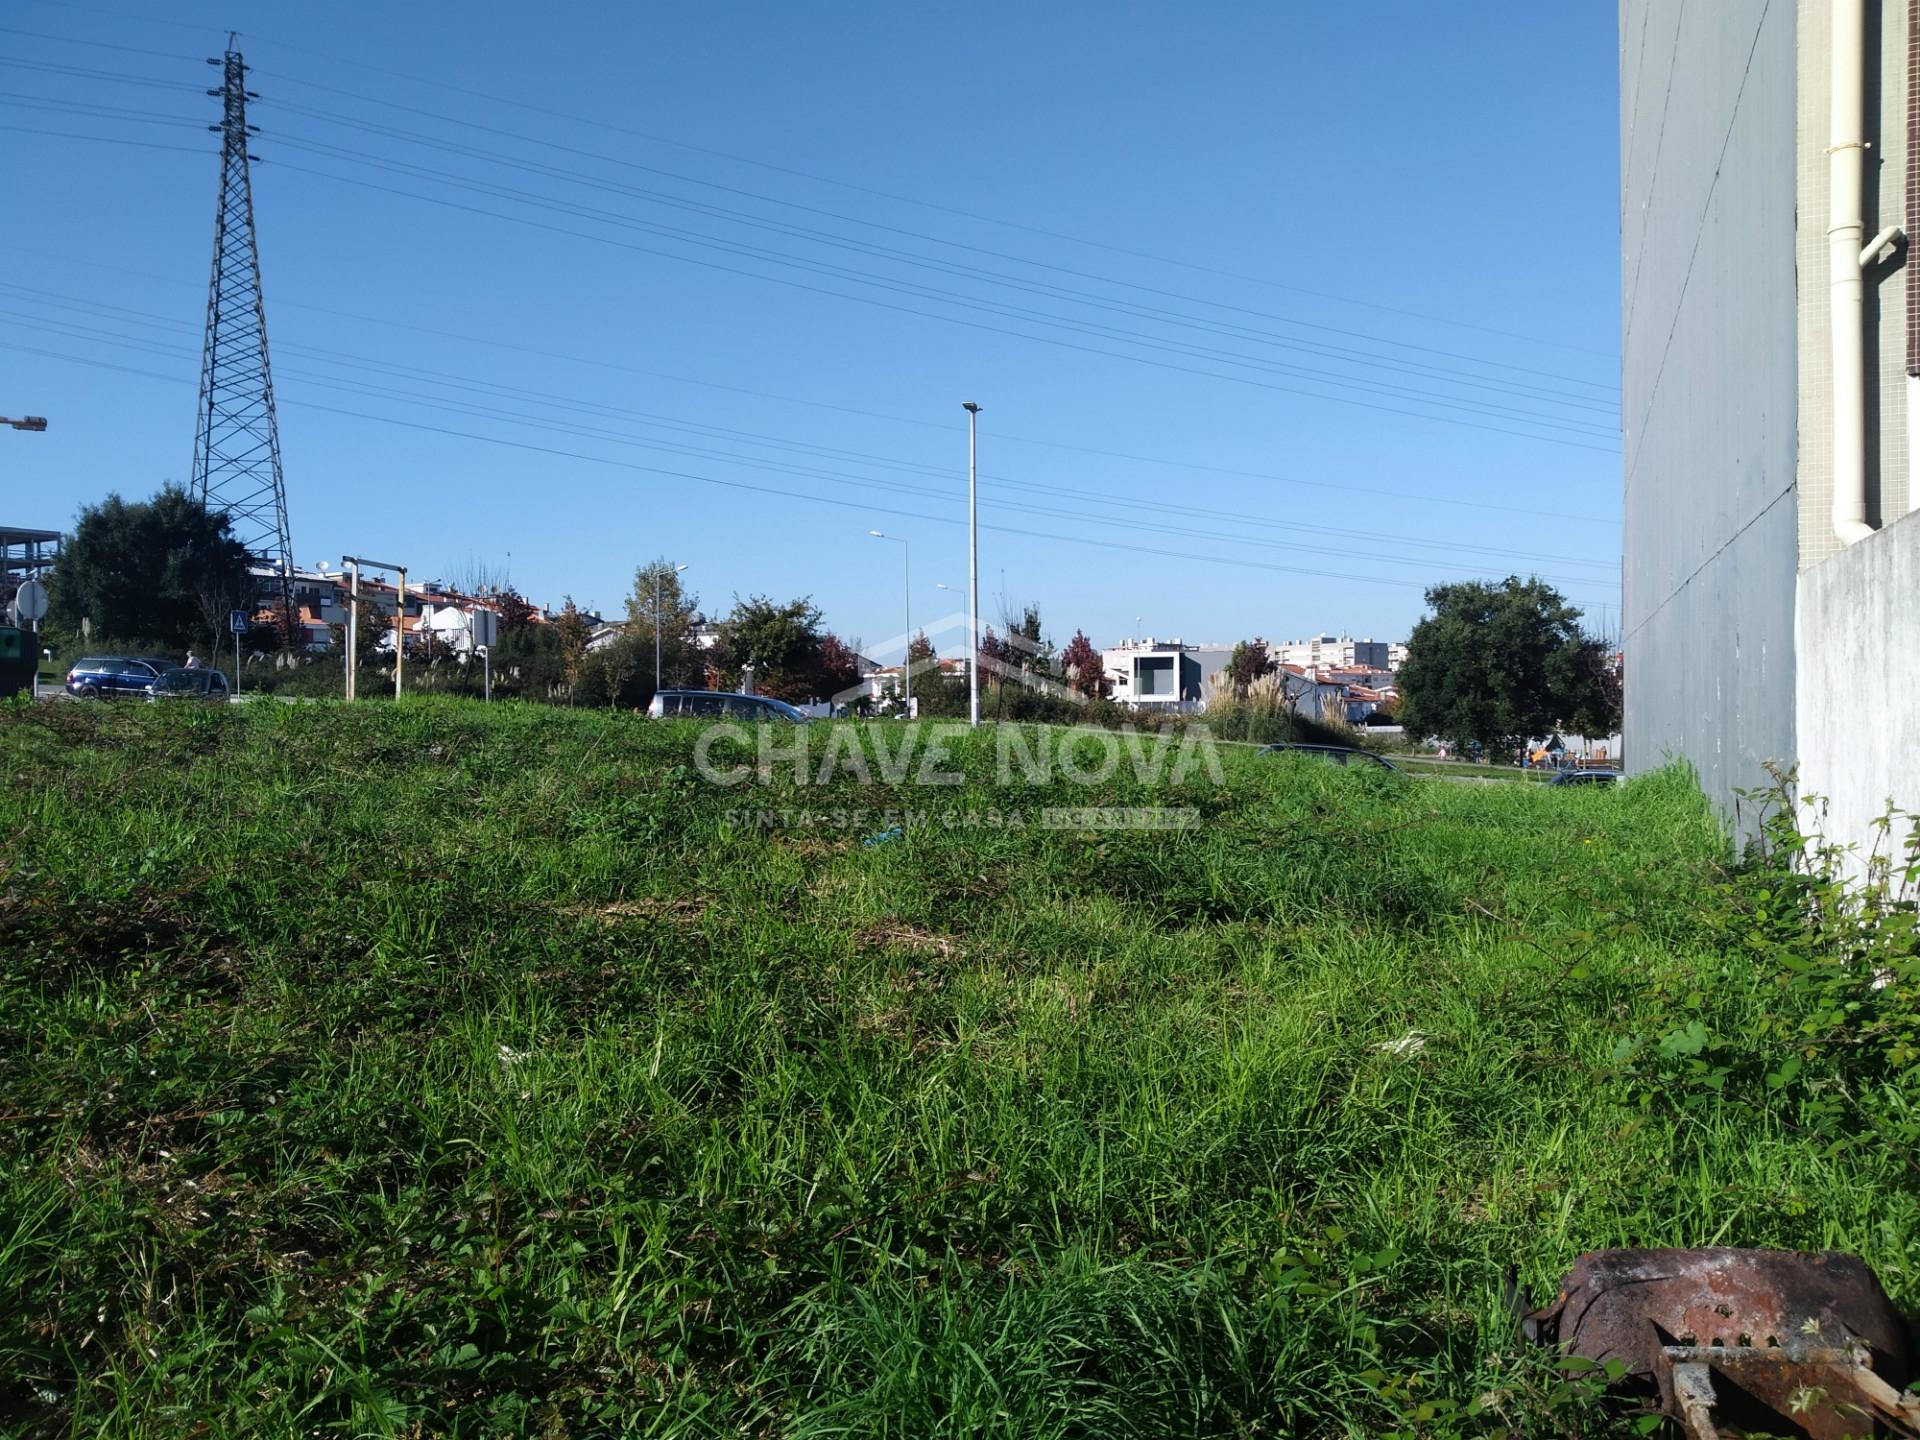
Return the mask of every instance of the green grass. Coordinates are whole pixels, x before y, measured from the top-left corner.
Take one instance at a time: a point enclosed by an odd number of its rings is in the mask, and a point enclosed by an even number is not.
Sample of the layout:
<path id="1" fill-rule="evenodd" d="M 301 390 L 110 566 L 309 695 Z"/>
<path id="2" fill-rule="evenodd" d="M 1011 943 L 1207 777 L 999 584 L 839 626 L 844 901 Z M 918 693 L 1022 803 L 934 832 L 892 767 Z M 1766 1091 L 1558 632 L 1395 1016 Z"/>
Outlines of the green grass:
<path id="1" fill-rule="evenodd" d="M 539 707 L 413 702 L 384 706 L 14 707 L 0 715 L 0 1423 L 31 1433 L 126 1436 L 368 1434 L 1148 1437 L 1568 1432 L 1609 1422 L 1556 1411 L 1499 1298 L 1506 1265 L 1542 1296 L 1581 1250 L 1604 1245 L 1742 1243 L 1855 1249 L 1911 1306 L 1917 1198 L 1904 1157 L 1805 1144 L 1791 1118 L 1706 1094 L 1686 1108 L 1640 1105 L 1612 1069 L 1620 1036 L 1667 1026 L 1658 996 L 1701 976 L 1698 1014 L 1737 1037 L 1767 993 L 1729 983 L 1703 911 L 1725 847 L 1692 784 L 1666 772 L 1606 792 L 1425 783 L 1224 748 L 1225 784 L 989 787 L 987 754 L 957 745 L 964 786 L 716 790 L 692 771 L 694 729 Z M 1177 834 L 990 825 L 1080 803 L 1190 805 L 1200 823 Z M 762 829 L 739 809 L 810 808 L 843 825 Z M 897 841 L 864 846 L 890 806 L 930 812 Z"/>

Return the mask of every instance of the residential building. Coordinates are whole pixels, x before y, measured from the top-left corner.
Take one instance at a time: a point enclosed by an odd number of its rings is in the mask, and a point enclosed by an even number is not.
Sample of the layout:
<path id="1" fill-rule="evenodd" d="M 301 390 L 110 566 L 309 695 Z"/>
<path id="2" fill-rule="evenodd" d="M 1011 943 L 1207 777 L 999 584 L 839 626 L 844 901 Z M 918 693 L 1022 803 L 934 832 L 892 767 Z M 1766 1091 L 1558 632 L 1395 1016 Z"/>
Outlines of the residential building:
<path id="1" fill-rule="evenodd" d="M 1149 637 L 1143 640 L 1129 639 L 1103 652 L 1101 663 L 1112 685 L 1112 698 L 1123 704 L 1185 712 L 1204 710 L 1231 658 L 1232 646 L 1188 644 L 1177 638 L 1162 642 Z"/>
<path id="2" fill-rule="evenodd" d="M 1687 759 L 1732 825 L 1750 835 L 1759 813 L 1742 791 L 1767 785 L 1770 766 L 1795 768 L 1801 793 L 1824 796 L 1824 834 L 1865 851 L 1889 802 L 1920 809 L 1920 496 L 1909 402 L 1920 379 L 1920 307 L 1908 303 L 1909 254 L 1920 225 L 1920 149 L 1915 142 L 1920 21 L 1913 0 L 1714 0 L 1621 0 L 1621 90 L 1625 732 L 1631 770 Z"/>
<path id="3" fill-rule="evenodd" d="M 1390 671 L 1398 666 L 1392 654 L 1394 645 L 1369 638 L 1356 640 L 1349 635 L 1315 635 L 1303 640 L 1286 641 L 1269 647 L 1269 655 L 1276 663 L 1299 666 L 1304 669 L 1322 666 L 1364 666 Z M 1405 646 L 1398 646 L 1403 654 Z"/>

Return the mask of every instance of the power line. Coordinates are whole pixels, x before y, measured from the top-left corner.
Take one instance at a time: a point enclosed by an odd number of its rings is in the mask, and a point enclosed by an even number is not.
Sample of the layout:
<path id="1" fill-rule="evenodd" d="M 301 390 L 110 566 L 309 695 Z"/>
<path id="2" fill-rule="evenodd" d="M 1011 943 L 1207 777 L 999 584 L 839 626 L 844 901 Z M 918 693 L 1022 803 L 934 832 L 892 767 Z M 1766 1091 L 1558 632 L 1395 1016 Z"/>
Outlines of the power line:
<path id="1" fill-rule="evenodd" d="M 727 451 L 657 441 L 598 426 L 555 423 L 539 416 L 482 405 L 282 367 L 281 373 L 322 387 L 413 406 L 430 408 L 558 434 L 609 441 L 640 448 L 741 464 L 753 470 L 786 474 L 860 488 L 944 498 L 944 491 L 883 481 Z M 1433 567 L 1437 557 L 1399 555 L 1376 548 L 1362 551 L 1336 549 L 1325 545 L 1302 545 L 1161 523 L 1148 522 L 1003 499 L 998 502 L 1003 508 L 1083 523 L 1273 549 L 1364 560 L 1370 563 Z M 64 327 L 28 322 L 25 327 L 81 339 L 102 340 L 171 359 L 182 353 L 159 344 L 86 327 Z M 1546 576 L 1570 583 L 1595 583 L 1596 577 Z M 1044 490 L 1050 487 L 1012 482 L 1019 488 Z"/>
<path id="2" fill-rule="evenodd" d="M 198 94 L 204 90 L 204 86 L 182 80 L 140 76 L 118 71 L 108 71 L 64 65 L 53 62 L 26 59 L 16 56 L 0 56 L 0 66 L 73 78 L 119 83 Z"/>
<path id="3" fill-rule="evenodd" d="M 947 432 L 951 427 L 921 416 L 899 415 L 716 381 L 594 357 L 526 345 L 492 336 L 428 326 L 316 304 L 285 299 L 276 301 L 277 308 L 291 308 L 526 355 L 599 369 L 615 374 L 636 376 L 837 414 Z M 1254 480 L 1269 484 L 1336 492 L 1345 497 L 1361 497 L 1535 516 L 1539 508 L 1358 484 L 1349 480 L 1314 480 L 1193 460 L 1150 455 L 996 430 L 996 444 L 1027 445 L 1131 463 Z M 189 283 L 174 277 L 124 266 L 43 251 L 0 241 L 0 248 L 45 260 L 123 275 L 145 281 L 176 285 Z M 1618 525 L 1615 517 L 1568 515 L 1566 519 L 1592 524 Z"/>
<path id="4" fill-rule="evenodd" d="M 1033 342 L 1275 392 L 1300 395 L 1330 402 L 1598 453 L 1613 453 L 1610 447 L 1344 397 L 1184 365 L 1015 330 L 827 288 L 577 230 L 511 214 L 282 161 L 278 168 L 520 225 L 790 288 Z"/>
<path id="5" fill-rule="evenodd" d="M 965 524 L 959 517 L 904 510 L 863 501 L 843 500 L 633 462 L 390 417 L 307 401 L 286 401 L 301 408 L 393 426 L 636 472 L 841 508 L 954 525 Z M 1430 583 L 1344 571 L 1329 571 L 1267 563 L 1224 555 L 1174 551 L 1166 548 L 995 524 L 981 524 L 982 529 L 1056 543 L 1148 554 L 1165 559 L 1183 559 L 1277 573 L 1425 590 Z M 2 348 L 177 384 L 179 378 L 127 366 L 0 341 Z"/>
<path id="6" fill-rule="evenodd" d="M 1396 370 L 1462 386 L 1519 394 L 1573 408 L 1587 409 L 1617 418 L 1617 404 L 1533 385 L 1465 372 L 1202 318 L 1158 307 L 1115 301 L 1052 284 L 1036 283 L 1000 272 L 935 260 L 925 256 L 656 191 L 620 184 L 562 167 L 516 159 L 476 147 L 438 141 L 392 127 L 373 124 L 322 109 L 280 102 L 277 107 L 290 113 L 414 145 L 640 199 L 647 202 L 874 257 L 890 259 L 941 273 L 991 281 L 1031 293 L 1238 339 L 1292 349 L 1366 367 Z M 971 246 L 958 247 L 1085 278 L 1294 325 L 1302 321 L 1113 280 Z M 1379 337 L 1361 336 L 1379 343 L 1451 356 L 1477 364 L 1607 389 L 1597 383 L 1411 346 Z M 950 246 L 956 242 L 880 225 L 881 229 Z M 577 154 L 593 154 L 531 137 L 512 137 Z M 592 157 L 657 174 L 668 174 L 605 155 Z M 328 146 L 341 158 L 361 158 L 363 153 Z M 851 224 L 870 224 L 850 217 L 832 216 Z M 771 197 L 753 196 L 768 203 L 791 204 Z M 415 166 L 415 172 L 441 179 L 436 173 Z M 474 127 L 495 134 L 511 134 L 486 126 Z M 810 207 L 797 206 L 813 214 L 829 214 Z M 291 143 L 314 145 L 295 135 Z M 752 194 L 720 185 L 730 193 Z"/>
<path id="7" fill-rule="evenodd" d="M 1246 315 L 1268 321 L 1448 358 L 1493 369 L 1513 371 L 1617 394 L 1617 385 L 1422 345 L 1133 282 L 845 214 L 543 138 L 286 75 L 274 76 L 281 81 L 505 138 L 849 224 L 1155 296 Z M 481 152 L 310 106 L 301 106 L 279 99 L 279 108 L 422 145 L 471 155 L 477 153 L 494 162 L 535 168 L 489 152 Z"/>
<path id="8" fill-rule="evenodd" d="M 281 353 L 314 357 L 322 363 L 391 374 L 442 387 L 510 398 L 594 416 L 637 421 L 644 425 L 744 442 L 761 447 L 827 457 L 833 461 L 940 478 L 950 473 L 945 467 L 738 428 L 686 421 L 682 418 L 548 392 L 338 350 L 282 342 Z M 1096 504 L 1212 518 L 1244 525 L 1487 554 L 1612 568 L 1615 561 L 1432 540 L 1378 528 L 1360 530 L 1275 519 L 1239 510 L 1217 510 L 1015 478 L 1004 473 L 983 472 L 988 483 L 1060 495 Z M 0 292 L 13 291 L 31 303 L 93 315 L 108 313 L 124 322 L 177 331 L 190 329 L 185 322 L 152 312 L 87 302 L 83 298 L 0 281 Z M 100 330 L 92 333 L 110 340 L 126 340 L 124 333 Z M 29 314 L 18 318 L 44 324 L 47 317 Z"/>
<path id="9" fill-rule="evenodd" d="M 1486 425 L 1421 411 L 1414 411 L 1284 386 L 1265 387 L 1291 393 L 1452 424 L 1460 424 L 1554 443 L 1575 444 L 1534 430 L 1547 430 L 1599 440 L 1611 440 L 1616 432 L 1587 422 L 1544 416 L 1527 411 L 1449 395 L 1441 395 L 1254 359 L 1234 352 L 1177 342 L 1105 325 L 1082 322 L 1051 312 L 1029 310 L 978 297 L 958 298 L 924 286 L 882 278 L 845 267 L 810 261 L 781 252 L 738 244 L 705 233 L 655 225 L 615 212 L 555 200 L 551 197 L 382 158 L 366 152 L 280 136 L 280 143 L 326 156 L 368 164 L 426 181 L 514 202 L 538 205 L 545 212 L 557 208 L 587 220 L 636 230 L 671 241 L 916 298 L 939 305 L 987 313 L 1090 337 L 1218 364 L 1225 364 L 1295 379 L 1326 388 L 1374 394 L 1446 411 L 1531 427 L 1526 431 Z M 283 162 L 284 168 L 378 189 L 388 188 Z M 1070 303 L 1087 304 L 1137 315 L 1139 310 L 1066 294 Z M 1142 357 L 1084 346 L 1074 346 L 1087 352 L 1144 363 L 1154 363 Z M 773 276 L 723 266 L 716 268 L 773 283 L 790 283 Z M 861 303 L 877 303 L 867 297 L 803 286 L 827 294 Z M 647 253 L 695 264 L 710 263 L 674 253 L 640 249 Z M 1205 324 L 1175 317 L 1172 321 L 1240 338 L 1244 337 Z M 949 316 L 908 309 L 910 313 L 954 323 L 978 324 Z M 1203 376 L 1240 381 L 1242 377 L 1220 375 L 1216 372 L 1173 366 Z M 1021 332 L 1000 331 L 1041 343 L 1062 344 L 1051 337 L 1026 335 Z M 992 278 L 1038 293 L 1050 293 L 1004 276 Z M 399 191 L 432 204 L 453 204 L 439 197 Z M 562 233 L 610 242 L 604 237 L 548 226 Z M 911 258 L 907 262 L 937 269 L 951 269 L 940 263 Z M 1440 383 L 1475 385 L 1483 382 L 1441 376 Z M 831 239 L 826 243 L 843 244 L 848 248 L 861 249 L 857 244 Z M 521 223 L 533 223 L 515 215 L 497 216 Z M 1588 405 L 1583 401 L 1553 400 L 1557 404 Z M 1343 362 L 1369 364 L 1382 363 L 1370 359 Z M 1282 338 L 1277 343 L 1304 348 Z M 168 123 L 186 123 L 167 117 L 160 117 Z M 740 223 L 758 224 L 752 218 Z"/>
<path id="10" fill-rule="evenodd" d="M 497 95 L 271 38 L 249 35 L 251 39 L 279 49 L 530 112 L 719 159 L 961 218 L 1168 266 L 1286 292 L 1569 351 L 1615 358 L 1611 352 L 1564 341 L 1293 285 L 1264 276 L 1246 274 L 950 206 L 601 121 L 508 96 Z M 74 38 L 37 34 L 37 38 L 119 50 L 161 58 L 179 58 L 159 52 Z M 59 0 L 69 8 L 149 23 L 184 24 L 160 18 L 140 16 Z M 317 84 L 283 76 L 297 84 Z M 38 32 L 12 31 L 32 36 Z"/>
<path id="11" fill-rule="evenodd" d="M 1310 370 L 1043 311 L 1031 310 L 978 296 L 958 297 L 941 290 L 690 231 L 640 221 L 626 215 L 471 178 L 454 176 L 340 147 L 318 145 L 281 135 L 277 143 L 406 175 L 432 183 L 537 207 L 543 215 L 557 210 L 595 223 L 633 230 L 677 243 L 962 309 L 1164 353 L 1298 379 L 1316 385 L 1382 396 L 1589 438 L 1611 440 L 1618 432 L 1593 423 L 1538 415 L 1526 410 Z M 346 178 L 281 161 L 281 168 L 338 179 Z M 402 192 L 430 203 L 445 203 L 437 197 L 414 191 Z M 1142 357 L 1111 351 L 1095 352 L 1138 362 Z M 1344 398 L 1312 391 L 1293 392 L 1338 401 Z M 761 280 L 778 280 L 755 271 L 734 271 Z M 828 291 L 843 298 L 869 303 L 868 297 Z M 1550 442 L 1554 437 L 1528 432 L 1509 432 Z M 691 258 L 672 252 L 650 252 L 686 262 Z M 592 239 L 604 238 L 586 232 L 562 231 Z M 1056 343 L 1046 336 L 1026 336 L 1044 343 Z M 1445 417 L 1400 411 L 1436 420 Z M 929 317 L 951 321 L 953 317 L 934 314 Z M 485 211 L 511 220 L 520 217 Z"/>

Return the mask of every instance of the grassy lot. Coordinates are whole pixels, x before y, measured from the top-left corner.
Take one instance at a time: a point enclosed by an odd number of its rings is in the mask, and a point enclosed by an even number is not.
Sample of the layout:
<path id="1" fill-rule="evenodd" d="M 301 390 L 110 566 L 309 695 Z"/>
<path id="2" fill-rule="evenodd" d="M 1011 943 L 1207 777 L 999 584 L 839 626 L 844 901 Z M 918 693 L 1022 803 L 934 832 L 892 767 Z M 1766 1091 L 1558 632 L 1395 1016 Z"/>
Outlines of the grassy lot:
<path id="1" fill-rule="evenodd" d="M 1637 1036 L 1757 1034 L 1772 1002 L 1720 924 L 1722 843 L 1691 783 L 1668 772 L 1607 792 L 1435 784 L 1223 749 L 1224 779 L 993 787 L 991 753 L 955 746 L 965 785 L 715 788 L 694 773 L 695 729 L 543 708 L 426 702 L 376 706 L 10 707 L 0 727 L 0 1426 L 67 1435 L 522 1434 L 1097 1437 L 1612 1433 L 1517 1347 L 1500 1292 L 1505 1266 L 1543 1296 L 1580 1250 L 1612 1244 L 1753 1243 L 1858 1250 L 1909 1307 L 1920 1293 L 1911 1151 L 1809 1142 L 1786 1086 L 1643 1085 L 1626 1059 Z M 1040 827 L 1045 806 L 1190 806 L 1199 823 L 1177 833 Z M 892 808 L 926 813 L 880 844 Z"/>

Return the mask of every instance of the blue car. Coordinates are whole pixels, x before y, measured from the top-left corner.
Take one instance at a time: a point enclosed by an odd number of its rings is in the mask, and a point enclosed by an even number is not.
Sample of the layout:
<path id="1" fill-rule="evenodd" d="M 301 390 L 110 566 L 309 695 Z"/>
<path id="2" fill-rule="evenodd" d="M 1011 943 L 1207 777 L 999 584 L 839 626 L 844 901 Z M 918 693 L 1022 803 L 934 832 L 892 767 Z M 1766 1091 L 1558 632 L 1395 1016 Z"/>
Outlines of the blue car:
<path id="1" fill-rule="evenodd" d="M 78 698 L 150 698 L 160 677 L 183 667 L 159 657 L 91 656 L 78 659 L 68 672 L 65 687 L 69 695 Z"/>

